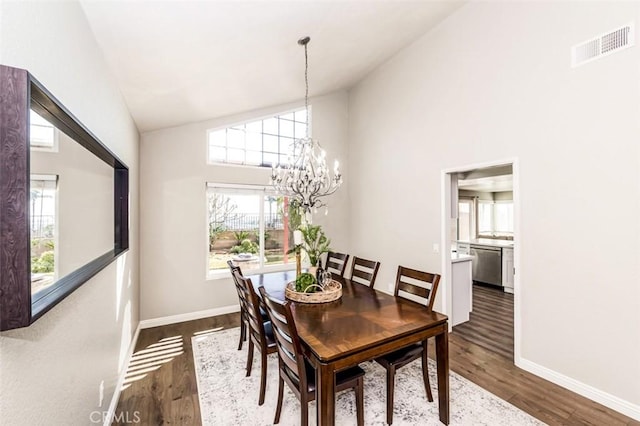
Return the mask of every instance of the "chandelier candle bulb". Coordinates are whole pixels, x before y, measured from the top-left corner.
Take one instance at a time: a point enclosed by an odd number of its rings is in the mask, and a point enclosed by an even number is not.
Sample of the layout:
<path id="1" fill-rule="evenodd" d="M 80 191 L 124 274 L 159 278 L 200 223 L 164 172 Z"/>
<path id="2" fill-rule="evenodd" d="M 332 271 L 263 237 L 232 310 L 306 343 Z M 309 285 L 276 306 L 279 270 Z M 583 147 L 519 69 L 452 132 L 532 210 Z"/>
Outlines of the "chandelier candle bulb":
<path id="1" fill-rule="evenodd" d="M 302 244 L 302 237 L 303 239 L 302 232 L 299 230 L 295 230 L 293 234 L 294 241 L 294 245 L 296 245 L 297 246 Z"/>

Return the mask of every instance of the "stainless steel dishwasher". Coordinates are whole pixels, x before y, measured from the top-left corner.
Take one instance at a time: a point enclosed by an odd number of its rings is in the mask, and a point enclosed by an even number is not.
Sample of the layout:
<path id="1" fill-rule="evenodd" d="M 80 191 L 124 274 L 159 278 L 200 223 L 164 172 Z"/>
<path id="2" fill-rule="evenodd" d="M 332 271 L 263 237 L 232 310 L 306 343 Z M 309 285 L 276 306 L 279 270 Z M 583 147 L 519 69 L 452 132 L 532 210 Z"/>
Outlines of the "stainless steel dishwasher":
<path id="1" fill-rule="evenodd" d="M 485 246 L 479 246 L 471 244 L 470 253 L 472 257 L 472 278 L 473 280 L 502 287 L 502 249 Z"/>

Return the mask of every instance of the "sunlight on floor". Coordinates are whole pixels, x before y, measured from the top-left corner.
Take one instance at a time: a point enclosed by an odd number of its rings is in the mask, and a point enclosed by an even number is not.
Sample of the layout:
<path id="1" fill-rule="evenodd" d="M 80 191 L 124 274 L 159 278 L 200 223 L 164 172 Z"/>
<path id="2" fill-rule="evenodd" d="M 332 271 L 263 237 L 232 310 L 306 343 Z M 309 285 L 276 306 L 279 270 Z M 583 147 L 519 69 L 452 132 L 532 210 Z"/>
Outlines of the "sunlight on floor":
<path id="1" fill-rule="evenodd" d="M 139 350 L 132 355 L 123 384 L 122 390 L 126 389 L 134 382 L 144 378 L 150 372 L 157 370 L 163 365 L 171 361 L 176 357 L 184 353 L 184 338 L 180 335 L 161 339 L 156 343 L 149 345 L 144 349 Z"/>

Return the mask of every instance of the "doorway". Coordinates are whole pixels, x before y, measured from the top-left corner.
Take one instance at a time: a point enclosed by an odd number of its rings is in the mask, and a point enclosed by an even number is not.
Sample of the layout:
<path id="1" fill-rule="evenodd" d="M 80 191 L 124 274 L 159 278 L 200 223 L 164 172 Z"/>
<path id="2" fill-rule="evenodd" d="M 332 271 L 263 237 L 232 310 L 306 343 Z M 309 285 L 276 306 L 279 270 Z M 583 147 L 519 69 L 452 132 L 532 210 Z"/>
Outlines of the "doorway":
<path id="1" fill-rule="evenodd" d="M 442 171 L 442 266 L 444 286 L 443 308 L 450 318 L 450 330 L 473 342 L 510 359 L 516 364 L 520 358 L 520 280 L 516 273 L 519 262 L 520 245 L 519 236 L 519 174 L 517 158 L 487 163 L 465 165 Z M 466 256 L 471 277 L 471 284 L 465 273 L 460 274 L 460 260 Z M 468 316 L 460 319 L 461 306 L 463 311 L 469 310 Z"/>

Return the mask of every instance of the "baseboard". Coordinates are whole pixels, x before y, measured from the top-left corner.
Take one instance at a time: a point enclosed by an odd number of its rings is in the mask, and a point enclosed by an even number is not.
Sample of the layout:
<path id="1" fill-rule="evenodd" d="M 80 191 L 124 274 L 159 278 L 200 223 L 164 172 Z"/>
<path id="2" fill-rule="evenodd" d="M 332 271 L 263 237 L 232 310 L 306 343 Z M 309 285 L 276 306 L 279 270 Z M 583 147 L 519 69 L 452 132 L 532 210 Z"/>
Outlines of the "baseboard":
<path id="1" fill-rule="evenodd" d="M 125 378 L 127 373 L 128 367 L 136 345 L 141 329 L 141 324 L 139 323 L 131 341 L 129 347 L 125 361 L 120 372 L 112 398 L 108 409 L 106 417 L 104 417 L 104 426 L 110 426 L 112 423 L 116 413 L 115 413 Z"/>
<path id="2" fill-rule="evenodd" d="M 598 389 L 545 367 L 528 360 L 521 358 L 514 363 L 520 368 L 585 397 L 603 405 L 627 416 L 640 421 L 640 405 L 633 404 L 623 399 Z"/>
<path id="3" fill-rule="evenodd" d="M 239 312 L 239 305 L 228 306 L 182 314 L 156 318 L 141 321 L 140 325 L 143 329 L 171 324 L 199 319 L 208 317 L 221 315 L 230 313 Z"/>

